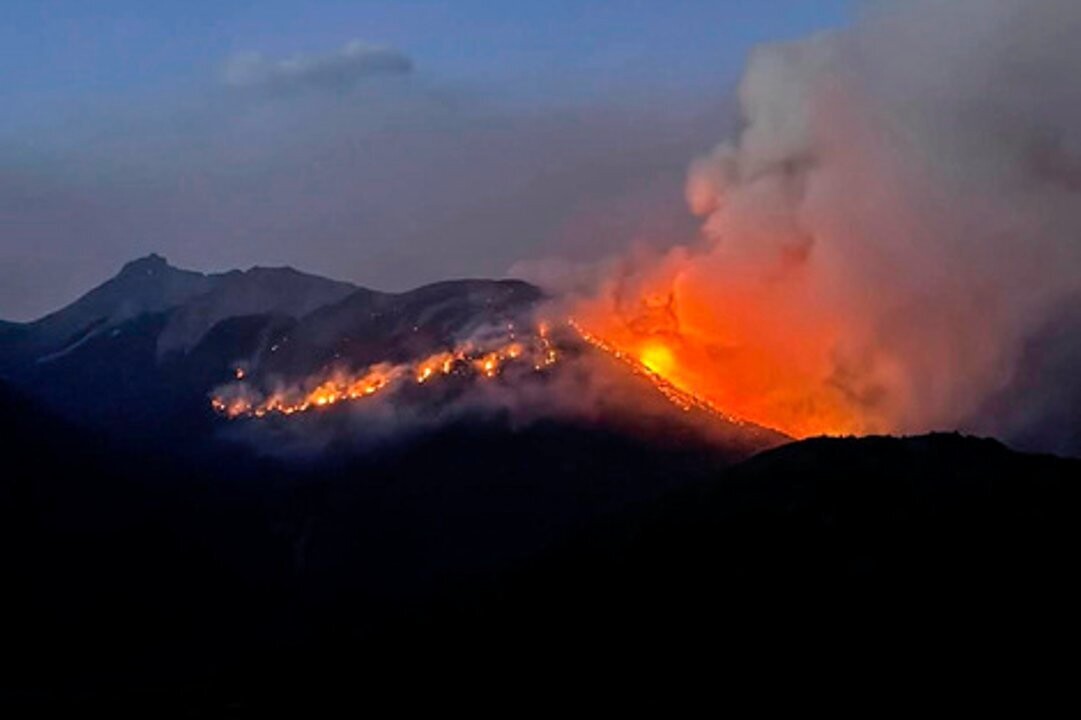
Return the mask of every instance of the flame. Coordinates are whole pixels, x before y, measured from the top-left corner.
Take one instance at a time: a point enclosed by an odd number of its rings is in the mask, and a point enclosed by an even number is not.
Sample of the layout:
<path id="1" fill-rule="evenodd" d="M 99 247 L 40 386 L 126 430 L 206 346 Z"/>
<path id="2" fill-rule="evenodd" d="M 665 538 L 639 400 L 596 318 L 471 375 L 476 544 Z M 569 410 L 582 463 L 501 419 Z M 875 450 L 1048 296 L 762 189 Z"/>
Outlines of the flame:
<path id="1" fill-rule="evenodd" d="M 707 398 L 689 389 L 679 386 L 661 372 L 647 364 L 643 358 L 654 356 L 646 350 L 653 350 L 659 358 L 670 361 L 673 357 L 671 352 L 663 346 L 654 344 L 636 354 L 622 349 L 609 341 L 588 331 L 572 317 L 567 323 L 586 343 L 607 354 L 629 367 L 632 372 L 648 379 L 659 392 L 671 403 L 687 413 L 693 410 L 702 411 L 734 424 L 745 424 L 745 420 L 725 412 Z"/>
<path id="2" fill-rule="evenodd" d="M 866 413 L 867 404 L 839 379 L 830 381 L 836 370 L 836 360 L 821 349 L 837 347 L 844 333 L 827 318 L 802 312 L 796 303 L 771 303 L 738 287 L 707 290 L 699 277 L 691 281 L 678 274 L 658 291 L 631 293 L 631 299 L 596 298 L 578 303 L 575 324 L 586 339 L 604 338 L 603 345 L 616 357 L 640 366 L 649 376 L 665 380 L 669 386 L 730 415 L 798 437 L 852 434 L 877 430 Z"/>
<path id="3" fill-rule="evenodd" d="M 342 403 L 369 398 L 411 377 L 418 385 L 428 384 L 438 378 L 460 373 L 490 379 L 498 377 L 508 363 L 530 363 L 536 372 L 555 364 L 558 356 L 545 325 L 541 326 L 530 342 L 517 339 L 513 325 L 508 325 L 506 337 L 499 339 L 494 347 L 479 348 L 469 341 L 449 350 L 436 353 L 415 362 L 395 365 L 385 363 L 374 365 L 359 372 L 334 372 L 329 375 L 310 379 L 299 386 L 280 390 L 264 395 L 243 380 L 248 375 L 239 368 L 233 373 L 238 382 L 219 388 L 211 398 L 211 406 L 217 412 L 231 419 L 246 417 L 262 418 L 271 415 L 286 415 L 327 408 Z"/>
<path id="4" fill-rule="evenodd" d="M 486 346 L 466 343 L 410 363 L 399 364 L 381 363 L 357 372 L 336 372 L 312 378 L 295 387 L 277 390 L 267 395 L 262 394 L 247 382 L 235 382 L 221 388 L 211 397 L 211 407 L 226 418 L 260 418 L 326 409 L 342 403 L 364 400 L 410 380 L 418 385 L 425 385 L 450 375 L 469 376 L 484 380 L 498 377 L 509 364 L 520 364 L 538 373 L 558 363 L 562 356 L 551 336 L 551 325 L 541 322 L 529 338 L 518 338 L 510 325 L 505 336 Z M 614 358 L 636 374 L 649 380 L 656 390 L 675 406 L 686 412 L 695 411 L 705 412 L 731 423 L 744 424 L 749 418 L 731 413 L 711 394 L 700 390 L 691 382 L 695 375 L 686 372 L 685 360 L 688 356 L 686 342 L 676 334 L 648 333 L 637 341 L 624 344 L 587 330 L 578 320 L 570 318 L 565 323 L 582 341 Z"/>
<path id="5" fill-rule="evenodd" d="M 456 362 L 463 361 L 465 356 L 463 351 L 438 353 L 429 357 L 417 364 L 414 375 L 417 383 L 422 384 L 437 376 L 450 374 Z"/>
<path id="6" fill-rule="evenodd" d="M 671 349 L 665 345 L 660 343 L 649 343 L 640 352 L 639 361 L 652 372 L 660 376 L 664 376 L 671 373 L 674 367 L 675 359 Z"/>

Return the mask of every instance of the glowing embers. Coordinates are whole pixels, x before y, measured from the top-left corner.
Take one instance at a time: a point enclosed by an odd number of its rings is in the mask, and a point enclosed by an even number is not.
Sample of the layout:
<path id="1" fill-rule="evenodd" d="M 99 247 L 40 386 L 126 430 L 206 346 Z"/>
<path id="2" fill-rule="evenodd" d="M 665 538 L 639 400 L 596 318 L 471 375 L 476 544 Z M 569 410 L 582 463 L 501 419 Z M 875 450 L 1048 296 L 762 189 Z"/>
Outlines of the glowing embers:
<path id="1" fill-rule="evenodd" d="M 744 420 L 725 413 L 707 399 L 691 391 L 678 387 L 664 375 L 675 367 L 676 358 L 672 350 L 658 341 L 648 343 L 636 354 L 625 351 L 602 338 L 587 331 L 575 319 L 570 319 L 567 324 L 575 330 L 582 340 L 628 366 L 636 374 L 647 378 L 660 393 L 670 402 L 684 411 L 699 410 L 716 416 L 730 423 L 745 424 Z"/>
<path id="2" fill-rule="evenodd" d="M 415 380 L 419 384 L 423 384 L 434 378 L 450 374 L 459 363 L 465 362 L 465 352 L 446 352 L 433 355 L 417 364 L 414 373 Z"/>
<path id="3" fill-rule="evenodd" d="M 372 366 L 361 372 L 334 372 L 309 379 L 303 383 L 266 394 L 241 381 L 244 377 L 237 372 L 237 381 L 218 388 L 211 399 L 212 409 L 229 418 L 253 417 L 260 418 L 270 415 L 290 415 L 368 398 L 395 386 L 408 384 L 425 385 L 451 375 L 491 379 L 497 377 L 509 363 L 517 363 L 538 372 L 556 363 L 558 355 L 548 336 L 547 327 L 541 326 L 535 334 L 523 339 L 517 339 L 512 324 L 498 339 L 463 343 L 454 349 L 433 354 L 416 362 L 397 364 L 384 363 Z"/>

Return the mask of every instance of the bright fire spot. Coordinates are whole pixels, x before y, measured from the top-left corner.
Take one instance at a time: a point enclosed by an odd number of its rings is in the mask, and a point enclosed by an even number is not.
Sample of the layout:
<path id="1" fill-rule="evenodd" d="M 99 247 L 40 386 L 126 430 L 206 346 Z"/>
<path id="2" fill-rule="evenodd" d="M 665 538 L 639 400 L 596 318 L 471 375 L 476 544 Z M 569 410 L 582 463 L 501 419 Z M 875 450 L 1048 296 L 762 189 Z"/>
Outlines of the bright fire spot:
<path id="1" fill-rule="evenodd" d="M 818 350 L 835 345 L 841 331 L 833 326 L 800 322 L 801 318 L 751 311 L 732 298 L 726 313 L 717 312 L 717 303 L 700 302 L 697 295 L 678 285 L 672 293 L 645 294 L 636 300 L 585 302 L 578 309 L 577 323 L 573 323 L 588 341 L 603 338 L 602 344 L 614 357 L 638 365 L 649 374 L 664 379 L 669 386 L 736 417 L 798 437 L 863 433 L 876 430 L 865 412 L 863 397 L 874 398 L 874 386 L 855 393 L 844 385 L 846 378 L 830 374 L 836 364 Z"/>
<path id="2" fill-rule="evenodd" d="M 474 361 L 474 366 L 478 372 L 489 378 L 494 377 L 498 370 L 503 353 L 497 352 L 491 352 Z"/>
<path id="3" fill-rule="evenodd" d="M 652 343 L 646 346 L 641 350 L 639 358 L 642 364 L 647 368 L 658 375 L 667 376 L 672 372 L 675 363 L 675 359 L 671 350 L 665 345 Z"/>
<path id="4" fill-rule="evenodd" d="M 707 398 L 688 389 L 678 386 L 671 380 L 631 353 L 624 351 L 607 340 L 589 332 L 572 318 L 568 323 L 586 343 L 603 352 L 629 367 L 635 374 L 646 377 L 665 398 L 685 412 L 697 410 L 711 414 L 731 423 L 744 424 L 745 421 L 723 411 Z M 665 346 L 660 346 L 663 350 L 660 357 L 674 360 L 674 355 Z"/>

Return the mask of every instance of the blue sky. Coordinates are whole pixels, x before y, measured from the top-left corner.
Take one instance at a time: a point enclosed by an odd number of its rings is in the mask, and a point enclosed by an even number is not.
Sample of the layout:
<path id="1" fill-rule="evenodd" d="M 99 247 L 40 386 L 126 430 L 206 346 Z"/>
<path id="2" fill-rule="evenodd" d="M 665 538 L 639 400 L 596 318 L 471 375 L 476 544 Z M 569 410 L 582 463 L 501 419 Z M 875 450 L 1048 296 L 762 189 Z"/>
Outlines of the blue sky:
<path id="1" fill-rule="evenodd" d="M 287 265 L 391 290 L 452 276 L 508 274 L 519 262 L 568 253 L 578 259 L 600 256 L 642 235 L 674 242 L 691 229 L 681 188 L 688 162 L 732 131 L 733 93 L 747 52 L 757 43 L 793 39 L 848 23 L 855 0 L 703 0 L 375 2 L 68 0 L 4 0 L 0 5 L 0 228 L 0 318 L 27 320 L 69 301 L 135 256 L 158 251 L 175 263 L 208 271 L 256 265 Z M 388 57 L 407 73 L 380 66 Z M 380 57 L 368 45 L 388 48 Z"/>
<path id="2" fill-rule="evenodd" d="M 136 0 L 5 0 L 0 15 L 0 46 L 5 50 L 0 85 L 7 124 L 36 122 L 66 105 L 141 96 L 198 82 L 234 52 L 257 51 L 276 57 L 322 52 L 354 38 L 398 48 L 415 59 L 419 69 L 439 77 L 492 86 L 537 100 L 555 101 L 581 93 L 616 93 L 644 87 L 654 91 L 695 92 L 736 76 L 748 49 L 758 42 L 795 37 L 844 23 L 853 0 L 607 0 L 513 0 L 399 1 L 188 0 L 167 3 Z"/>

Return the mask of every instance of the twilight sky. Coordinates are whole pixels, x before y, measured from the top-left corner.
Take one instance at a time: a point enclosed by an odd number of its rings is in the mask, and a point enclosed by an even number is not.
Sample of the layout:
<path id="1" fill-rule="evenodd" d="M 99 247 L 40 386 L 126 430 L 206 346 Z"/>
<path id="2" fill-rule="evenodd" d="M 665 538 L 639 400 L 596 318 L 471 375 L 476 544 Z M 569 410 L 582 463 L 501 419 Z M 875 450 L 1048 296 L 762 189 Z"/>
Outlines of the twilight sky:
<path id="1" fill-rule="evenodd" d="M 633 240 L 656 243 L 683 238 L 696 225 L 685 210 L 682 188 L 688 162 L 735 127 L 731 96 L 748 50 L 757 43 L 796 37 L 847 23 L 855 0 L 697 0 L 374 2 L 265 0 L 259 1 L 5 0 L 0 8 L 0 104 L 0 319 L 30 320 L 71 300 L 136 256 L 159 251 L 175 264 L 206 270 L 285 264 L 383 289 L 398 289 L 450 276 L 501 276 L 522 259 L 598 257 Z"/>

